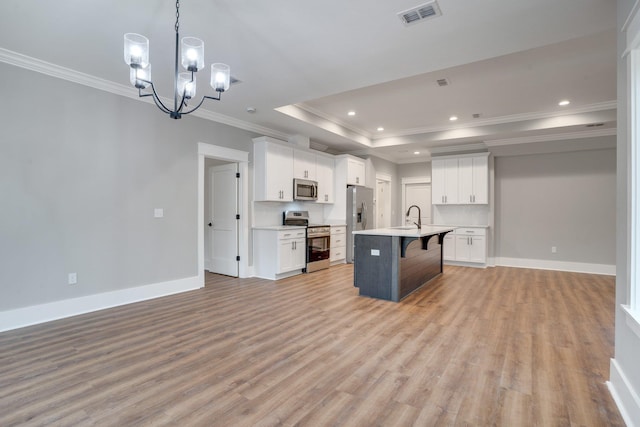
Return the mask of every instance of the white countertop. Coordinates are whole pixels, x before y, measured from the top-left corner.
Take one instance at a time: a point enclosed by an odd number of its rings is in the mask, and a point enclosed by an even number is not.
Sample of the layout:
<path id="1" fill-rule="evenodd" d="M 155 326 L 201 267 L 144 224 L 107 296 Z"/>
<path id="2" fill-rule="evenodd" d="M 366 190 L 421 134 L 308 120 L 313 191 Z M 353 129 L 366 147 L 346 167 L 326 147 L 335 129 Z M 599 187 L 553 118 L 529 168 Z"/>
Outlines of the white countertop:
<path id="1" fill-rule="evenodd" d="M 274 226 L 254 226 L 253 229 L 256 230 L 274 230 L 279 231 L 284 230 L 305 229 L 308 227 L 304 226 L 291 226 L 281 225 L 278 225 Z"/>
<path id="2" fill-rule="evenodd" d="M 479 225 L 459 224 L 431 224 L 432 226 L 441 227 L 465 228 L 489 228 L 489 225 Z"/>
<path id="3" fill-rule="evenodd" d="M 447 226 L 441 226 L 423 225 L 419 232 L 416 226 L 408 226 L 383 228 L 355 231 L 352 233 L 355 234 L 381 236 L 417 237 L 423 237 L 450 231 L 454 230 L 457 227 Z"/>

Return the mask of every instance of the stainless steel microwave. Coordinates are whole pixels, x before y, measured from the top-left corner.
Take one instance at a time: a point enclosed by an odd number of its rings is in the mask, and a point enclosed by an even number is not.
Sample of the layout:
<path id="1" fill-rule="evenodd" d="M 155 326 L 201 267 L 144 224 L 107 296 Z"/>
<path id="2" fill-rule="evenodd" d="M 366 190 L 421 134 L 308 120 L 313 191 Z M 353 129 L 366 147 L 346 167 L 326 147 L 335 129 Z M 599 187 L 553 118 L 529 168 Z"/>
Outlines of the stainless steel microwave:
<path id="1" fill-rule="evenodd" d="M 318 185 L 316 181 L 307 180 L 303 179 L 294 179 L 293 184 L 293 196 L 294 200 L 309 201 L 317 201 L 318 193 Z"/>

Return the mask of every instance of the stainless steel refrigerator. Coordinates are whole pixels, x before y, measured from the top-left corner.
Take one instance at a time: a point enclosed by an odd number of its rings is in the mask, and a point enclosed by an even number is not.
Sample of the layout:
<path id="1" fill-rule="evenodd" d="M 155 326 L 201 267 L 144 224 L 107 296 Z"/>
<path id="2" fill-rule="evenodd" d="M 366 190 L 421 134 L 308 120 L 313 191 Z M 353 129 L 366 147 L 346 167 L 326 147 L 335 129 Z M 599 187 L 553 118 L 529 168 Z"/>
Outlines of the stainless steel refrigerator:
<path id="1" fill-rule="evenodd" d="M 353 263 L 354 257 L 354 237 L 351 232 L 355 231 L 364 230 L 373 228 L 374 213 L 373 198 L 373 189 L 359 186 L 349 186 L 347 189 L 347 211 L 346 215 L 347 225 L 347 236 L 346 259 L 348 263 Z"/>

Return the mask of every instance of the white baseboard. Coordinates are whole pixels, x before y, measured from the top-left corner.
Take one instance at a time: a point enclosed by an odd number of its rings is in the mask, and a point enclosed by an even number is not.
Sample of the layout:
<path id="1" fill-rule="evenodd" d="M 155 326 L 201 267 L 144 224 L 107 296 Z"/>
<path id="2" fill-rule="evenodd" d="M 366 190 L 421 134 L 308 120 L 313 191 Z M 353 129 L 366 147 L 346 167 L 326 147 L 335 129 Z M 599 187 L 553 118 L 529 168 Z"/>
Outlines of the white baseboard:
<path id="1" fill-rule="evenodd" d="M 188 291 L 198 289 L 204 286 L 199 280 L 198 276 L 141 286 L 58 301 L 0 312 L 0 332 L 37 324 L 95 311 L 136 302 Z"/>
<path id="2" fill-rule="evenodd" d="M 443 260 L 443 264 L 445 265 L 460 266 L 466 267 L 481 268 L 483 269 L 487 267 L 487 265 L 483 263 L 479 263 L 467 262 L 452 260 Z"/>
<path id="3" fill-rule="evenodd" d="M 640 398 L 637 391 L 633 387 L 615 359 L 611 359 L 610 364 L 610 379 L 607 383 L 608 388 L 625 422 L 628 427 L 640 427 L 637 423 L 640 421 Z"/>
<path id="4" fill-rule="evenodd" d="M 616 265 L 584 263 L 560 261 L 515 258 L 495 257 L 495 265 L 498 266 L 552 270 L 574 272 L 597 274 L 616 276 Z"/>

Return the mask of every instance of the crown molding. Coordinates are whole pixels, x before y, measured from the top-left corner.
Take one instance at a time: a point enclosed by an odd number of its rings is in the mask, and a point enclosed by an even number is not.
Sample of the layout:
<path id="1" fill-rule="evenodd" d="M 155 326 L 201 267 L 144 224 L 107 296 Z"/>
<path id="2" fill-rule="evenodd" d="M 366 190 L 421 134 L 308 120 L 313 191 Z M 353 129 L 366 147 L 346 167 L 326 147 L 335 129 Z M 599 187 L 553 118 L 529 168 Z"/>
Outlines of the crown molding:
<path id="1" fill-rule="evenodd" d="M 56 78 L 79 84 L 110 93 L 148 103 L 153 104 L 150 100 L 139 97 L 138 91 L 129 86 L 124 85 L 54 64 L 21 54 L 4 48 L 0 48 L 0 61 L 14 66 L 30 70 Z M 208 110 L 199 109 L 190 115 L 259 134 L 287 140 L 291 136 L 285 133 Z M 162 97 L 162 101 L 170 104 L 174 100 Z"/>
<path id="2" fill-rule="evenodd" d="M 620 31 L 624 33 L 629 27 L 631 22 L 632 22 L 640 8 L 640 1 L 636 0 L 622 26 Z"/>
<path id="3" fill-rule="evenodd" d="M 521 137 L 504 139 L 490 140 L 484 141 L 484 144 L 488 147 L 494 147 L 510 145 L 522 144 L 540 142 L 545 142 L 576 139 L 600 137 L 603 136 L 613 136 L 617 134 L 615 128 L 607 128 L 609 129 L 604 129 L 576 132 L 561 133 Z"/>
<path id="4" fill-rule="evenodd" d="M 476 143 L 470 144 L 440 147 L 435 147 L 428 149 L 433 157 L 434 154 L 439 155 L 443 155 L 447 153 L 451 153 L 471 151 L 487 151 L 487 144 L 480 142 L 482 143 Z"/>
<path id="5" fill-rule="evenodd" d="M 613 110 L 617 109 L 617 101 L 608 101 L 597 103 L 571 109 L 563 109 L 562 111 L 548 112 L 537 112 L 517 114 L 485 119 L 478 119 L 471 122 L 461 123 L 454 125 L 423 127 L 408 129 L 401 131 L 373 137 L 373 141 L 380 139 L 404 136 L 408 136 L 462 129 L 504 124 L 566 116 L 609 110 Z"/>
<path id="6" fill-rule="evenodd" d="M 345 122 L 337 118 L 313 108 L 303 103 L 293 104 L 296 107 L 309 113 L 336 124 L 349 130 L 353 132 L 361 135 L 371 140 L 373 136 L 370 132 L 353 125 Z"/>
<path id="7" fill-rule="evenodd" d="M 479 119 L 469 122 L 452 125 L 411 128 L 391 133 L 378 134 L 374 135 L 369 132 L 347 123 L 330 115 L 315 109 L 305 104 L 293 104 L 294 107 L 305 111 L 310 114 L 314 115 L 367 138 L 374 142 L 381 139 L 424 134 L 476 127 L 504 124 L 566 116 L 617 109 L 617 101 L 607 101 L 569 109 L 562 109 L 561 111 L 524 113 L 484 119 Z"/>

